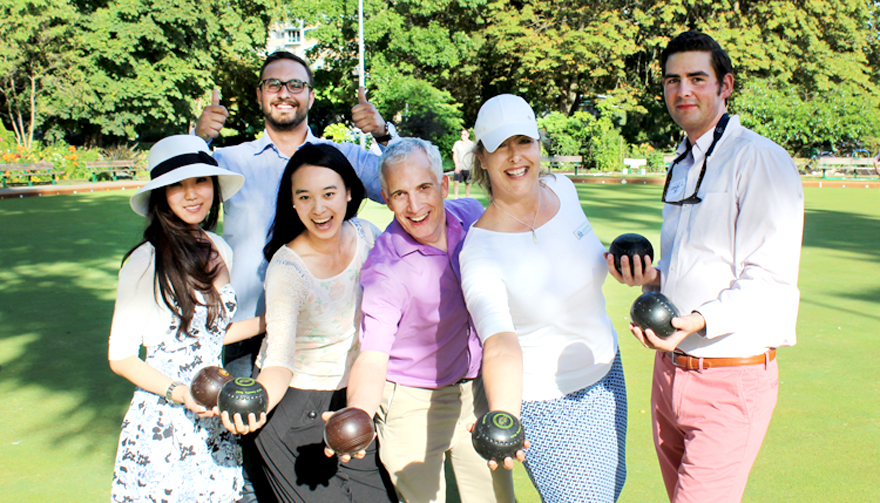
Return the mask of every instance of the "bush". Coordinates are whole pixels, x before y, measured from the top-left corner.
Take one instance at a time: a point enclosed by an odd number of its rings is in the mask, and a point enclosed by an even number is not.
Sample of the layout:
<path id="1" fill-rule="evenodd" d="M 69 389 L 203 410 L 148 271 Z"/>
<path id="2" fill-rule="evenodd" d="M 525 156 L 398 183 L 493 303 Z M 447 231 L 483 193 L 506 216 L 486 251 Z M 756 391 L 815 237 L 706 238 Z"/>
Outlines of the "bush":
<path id="1" fill-rule="evenodd" d="M 539 127 L 545 131 L 544 145 L 549 155 L 583 155 L 585 166 L 607 172 L 620 169 L 627 151 L 627 144 L 610 118 L 606 117 L 596 118 L 587 112 L 579 112 L 567 117 L 557 111 L 537 120 Z"/>

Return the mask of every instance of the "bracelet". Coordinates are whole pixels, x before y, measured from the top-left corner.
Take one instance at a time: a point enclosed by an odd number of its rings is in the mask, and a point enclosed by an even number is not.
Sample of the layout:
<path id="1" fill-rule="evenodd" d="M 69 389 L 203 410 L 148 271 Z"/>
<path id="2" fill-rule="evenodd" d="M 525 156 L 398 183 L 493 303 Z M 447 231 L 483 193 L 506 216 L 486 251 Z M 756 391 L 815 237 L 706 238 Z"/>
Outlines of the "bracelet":
<path id="1" fill-rule="evenodd" d="M 178 405 L 182 403 L 177 401 L 173 399 L 172 394 L 175 389 L 179 386 L 185 386 L 185 384 L 179 381 L 176 381 L 171 383 L 165 393 L 165 397 L 168 402 L 175 405 Z"/>

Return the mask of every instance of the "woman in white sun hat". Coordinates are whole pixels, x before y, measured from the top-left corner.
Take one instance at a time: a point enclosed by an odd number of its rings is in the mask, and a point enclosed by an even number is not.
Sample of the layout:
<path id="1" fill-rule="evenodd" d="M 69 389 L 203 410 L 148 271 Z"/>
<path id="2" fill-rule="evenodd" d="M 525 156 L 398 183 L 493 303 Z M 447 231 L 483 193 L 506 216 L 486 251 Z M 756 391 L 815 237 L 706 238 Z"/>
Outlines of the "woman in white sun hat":
<path id="1" fill-rule="evenodd" d="M 211 231 L 217 223 L 221 201 L 230 198 L 243 184 L 244 176 L 219 168 L 209 153 L 203 140 L 195 136 L 183 135 L 162 139 L 149 151 L 150 182 L 133 195 L 129 203 L 136 213 L 148 218 L 142 241 L 125 255 L 119 275 L 117 295 L 109 343 L 110 368 L 137 386 L 122 425 L 111 492 L 113 501 L 195 501 L 232 502 L 239 499 L 242 481 L 240 448 L 212 411 L 194 402 L 188 386 L 195 373 L 204 366 L 220 364 L 221 346 L 262 333 L 264 324 L 258 317 L 230 324 L 237 304 L 229 279 L 233 253 L 225 241 Z M 138 357 L 141 346 L 146 348 L 145 360 Z"/>
<path id="2" fill-rule="evenodd" d="M 490 410 L 505 410 L 520 417 L 530 446 L 523 452 L 527 471 L 544 502 L 612 502 L 619 496 L 625 477 L 626 392 L 615 332 L 606 311 L 602 288 L 607 272 L 603 246 L 587 220 L 572 182 L 566 176 L 543 173 L 537 122 L 533 110 L 521 97 L 507 94 L 489 99 L 480 109 L 475 126 L 476 151 L 474 177 L 491 195 L 490 205 L 468 233 L 460 257 L 463 293 L 484 348 L 482 373 Z M 512 469 L 513 459 L 506 458 L 504 466 Z"/>

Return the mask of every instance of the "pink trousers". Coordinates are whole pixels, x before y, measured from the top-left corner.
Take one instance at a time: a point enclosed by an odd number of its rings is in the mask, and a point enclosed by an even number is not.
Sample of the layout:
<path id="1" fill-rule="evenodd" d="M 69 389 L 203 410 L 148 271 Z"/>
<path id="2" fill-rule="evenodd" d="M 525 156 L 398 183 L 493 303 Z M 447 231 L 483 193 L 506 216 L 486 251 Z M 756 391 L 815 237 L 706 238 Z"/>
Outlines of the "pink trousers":
<path id="1" fill-rule="evenodd" d="M 667 353 L 658 351 L 655 360 L 652 396 L 653 435 L 660 466 L 670 501 L 674 503 L 741 502 L 750 471 L 766 434 L 778 397 L 778 365 L 775 359 L 766 364 L 690 370 L 675 367 Z"/>

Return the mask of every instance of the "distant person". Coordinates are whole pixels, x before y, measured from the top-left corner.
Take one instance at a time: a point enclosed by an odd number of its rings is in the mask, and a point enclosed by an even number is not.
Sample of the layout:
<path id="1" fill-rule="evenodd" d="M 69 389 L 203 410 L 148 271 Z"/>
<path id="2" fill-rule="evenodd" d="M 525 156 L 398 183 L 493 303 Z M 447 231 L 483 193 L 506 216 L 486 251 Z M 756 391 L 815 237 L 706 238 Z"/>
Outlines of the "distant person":
<path id="1" fill-rule="evenodd" d="M 454 166 L 454 197 L 459 198 L 459 181 L 465 184 L 465 197 L 470 197 L 471 178 L 474 161 L 474 149 L 476 145 L 470 138 L 468 129 L 462 129 L 460 136 L 460 140 L 455 142 L 452 149 Z"/>
<path id="2" fill-rule="evenodd" d="M 401 500 L 410 503 L 446 502 L 445 460 L 450 462 L 462 503 L 514 502 L 513 482 L 509 471 L 492 472 L 475 450 L 470 435 L 463 425 L 475 423 L 488 409 L 479 373 L 482 353 L 479 338 L 473 329 L 461 290 L 458 256 L 467 231 L 483 212 L 483 207 L 474 199 L 443 201 L 448 194 L 448 177 L 443 175 L 440 151 L 427 141 L 405 137 L 387 148 L 381 160 L 380 179 L 388 206 L 396 218 L 379 237 L 361 273 L 363 287 L 361 351 L 353 366 L 348 389 L 348 406 L 360 408 L 376 418 L 380 455 Z"/>
<path id="3" fill-rule="evenodd" d="M 246 176 L 242 190 L 225 205 L 224 236 L 234 251 L 238 262 L 231 280 L 239 296 L 240 304 L 236 320 L 263 314 L 265 310 L 263 284 L 268 263 L 262 254 L 274 215 L 280 179 L 292 155 L 302 146 L 308 144 L 330 144 L 340 150 L 352 165 L 366 188 L 367 197 L 383 204 L 378 178 L 378 156 L 351 143 L 334 143 L 315 137 L 308 125 L 308 113 L 315 100 L 315 94 L 311 69 L 303 59 L 289 52 L 279 51 L 268 56 L 264 62 L 256 86 L 256 96 L 265 117 L 265 131 L 261 138 L 234 146 L 217 149 L 213 154 L 222 167 Z M 358 128 L 373 135 L 377 143 L 385 144 L 396 134 L 393 125 L 384 121 L 373 105 L 367 102 L 364 89 L 359 89 L 359 104 L 352 108 L 352 118 Z M 250 376 L 263 336 L 229 347 L 225 354 L 226 367 L 235 376 Z M 219 104 L 219 95 L 215 90 L 211 105 L 205 108 L 197 123 L 194 133 L 207 141 L 217 137 L 228 116 L 226 108 Z M 245 470 L 249 474 L 251 465 L 249 439 L 245 438 Z M 249 491 L 242 503 L 253 501 Z"/>
<path id="4" fill-rule="evenodd" d="M 233 426 L 224 412 L 224 424 L 232 431 L 242 434 L 256 433 L 255 443 L 263 460 L 263 468 L 278 501 L 310 503 L 340 502 L 373 503 L 396 501 L 394 491 L 382 469 L 373 443 L 364 458 L 344 464 L 324 456 L 322 412 L 344 409 L 351 365 L 359 353 L 357 330 L 360 320 L 361 287 L 358 281 L 364 263 L 380 231 L 369 222 L 355 217 L 366 192 L 349 161 L 331 144 L 304 145 L 292 157 L 282 177 L 276 200 L 276 214 L 264 253 L 270 261 L 266 275 L 266 334 L 256 364 L 260 369 L 257 379 L 267 390 L 269 397 L 269 417 L 267 422 L 245 425 L 238 419 Z"/>
<path id="5" fill-rule="evenodd" d="M 463 294 L 483 345 L 482 376 L 490 410 L 502 410 L 520 417 L 530 446 L 524 452 L 526 470 L 544 502 L 612 502 L 618 498 L 626 477 L 625 450 L 627 407 L 624 377 L 615 331 L 606 310 L 602 286 L 607 275 L 603 254 L 605 249 L 586 218 L 575 187 L 568 177 L 544 173 L 540 161 L 539 133 L 534 111 L 521 97 L 505 94 L 491 98 L 480 108 L 475 126 L 476 148 L 475 178 L 491 197 L 487 210 L 468 232 L 460 257 Z M 513 468 L 513 460 L 507 457 L 503 466 Z"/>
<path id="6" fill-rule="evenodd" d="M 873 164 L 875 171 L 876 174 L 880 175 L 880 151 L 879 149 L 877 153 L 874 157 L 873 160 Z"/>
<path id="7" fill-rule="evenodd" d="M 215 415 L 194 401 L 188 386 L 196 372 L 205 366 L 219 365 L 223 345 L 262 333 L 264 326 L 259 317 L 230 323 L 236 309 L 236 296 L 230 281 L 233 254 L 226 242 L 213 232 L 221 210 L 221 202 L 236 193 L 244 181 L 241 175 L 217 167 L 202 140 L 189 135 L 168 137 L 156 143 L 148 154 L 152 180 L 131 197 L 131 206 L 136 213 L 148 219 L 142 241 L 126 254 L 121 267 L 109 344 L 109 361 L 111 369 L 137 386 L 122 425 L 112 482 L 111 499 L 117 502 L 144 501 L 196 501 L 237 502 L 243 486 L 240 448 Z M 138 357 L 142 345 L 146 350 L 145 360 Z"/>
<path id="8" fill-rule="evenodd" d="M 661 261 L 642 274 L 642 265 L 649 257 L 622 259 L 622 274 L 616 271 L 611 254 L 607 255 L 607 268 L 618 281 L 664 293 L 682 313 L 671 321 L 677 331 L 665 339 L 630 324 L 631 331 L 644 346 L 656 350 L 651 404 L 655 445 L 669 499 L 674 503 L 709 501 L 722 503 L 740 501 L 775 408 L 779 388 L 777 347 L 794 345 L 799 296 L 797 284 L 804 215 L 803 189 L 796 166 L 784 148 L 742 126 L 738 116 L 728 116 L 726 102 L 734 87 L 733 67 L 727 53 L 707 34 L 689 30 L 672 39 L 660 55 L 664 96 L 670 116 L 687 133 L 668 172 L 662 198 Z"/>

